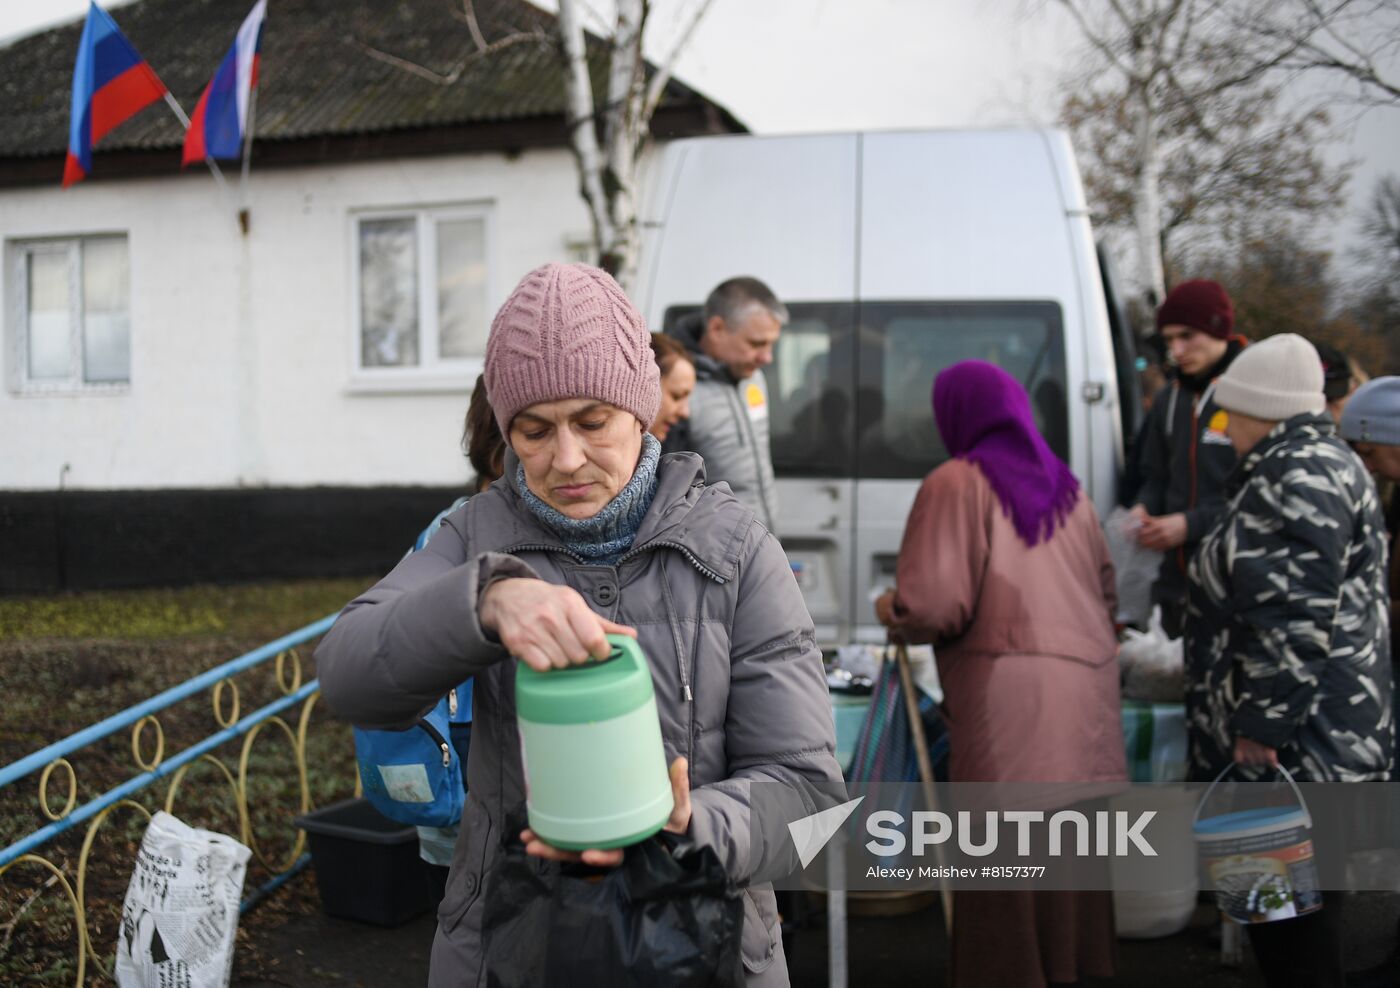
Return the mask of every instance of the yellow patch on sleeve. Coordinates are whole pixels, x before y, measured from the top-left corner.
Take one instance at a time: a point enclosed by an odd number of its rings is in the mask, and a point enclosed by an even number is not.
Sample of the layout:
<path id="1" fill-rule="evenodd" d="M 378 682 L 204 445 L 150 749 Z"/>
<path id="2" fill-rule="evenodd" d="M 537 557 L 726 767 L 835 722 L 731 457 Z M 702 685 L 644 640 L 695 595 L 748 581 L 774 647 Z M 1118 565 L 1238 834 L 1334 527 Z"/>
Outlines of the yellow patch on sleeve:
<path id="1" fill-rule="evenodd" d="M 1209 425 L 1210 431 L 1225 433 L 1228 423 L 1228 413 L 1224 410 L 1217 410 L 1211 419 Z"/>
<path id="2" fill-rule="evenodd" d="M 748 383 L 746 390 L 746 399 L 747 403 L 750 408 L 761 408 L 766 404 L 765 397 L 762 389 L 755 383 Z"/>

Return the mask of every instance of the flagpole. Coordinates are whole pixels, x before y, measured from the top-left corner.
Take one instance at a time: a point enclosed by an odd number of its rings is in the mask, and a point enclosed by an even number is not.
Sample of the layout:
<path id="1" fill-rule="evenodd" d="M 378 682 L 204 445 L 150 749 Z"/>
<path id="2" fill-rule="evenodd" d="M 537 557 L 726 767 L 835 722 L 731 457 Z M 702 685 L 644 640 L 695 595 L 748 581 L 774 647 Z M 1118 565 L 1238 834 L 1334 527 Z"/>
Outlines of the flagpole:
<path id="1" fill-rule="evenodd" d="M 175 114 L 183 127 L 187 132 L 191 124 L 188 117 L 171 93 L 167 90 L 164 95 L 165 101 Z M 206 156 L 205 160 L 222 192 L 226 196 L 231 195 L 230 190 L 224 177 L 216 162 L 210 157 Z"/>
<path id="2" fill-rule="evenodd" d="M 249 94 L 249 101 L 247 119 L 247 132 L 245 136 L 240 179 L 240 200 L 239 219 L 242 232 L 246 235 L 249 230 L 248 188 L 252 147 L 254 136 L 258 86 L 251 86 Z"/>

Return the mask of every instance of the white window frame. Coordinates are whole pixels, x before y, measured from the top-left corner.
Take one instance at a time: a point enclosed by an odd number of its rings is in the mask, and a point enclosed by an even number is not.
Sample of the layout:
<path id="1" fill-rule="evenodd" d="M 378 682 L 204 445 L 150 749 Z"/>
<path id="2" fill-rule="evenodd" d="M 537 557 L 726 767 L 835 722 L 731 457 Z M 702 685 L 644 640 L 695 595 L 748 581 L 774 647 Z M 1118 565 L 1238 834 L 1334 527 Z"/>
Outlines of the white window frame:
<path id="1" fill-rule="evenodd" d="M 349 214 L 350 304 L 350 393 L 457 392 L 467 391 L 484 366 L 484 353 L 465 358 L 443 358 L 439 356 L 436 237 L 432 234 L 438 220 L 482 220 L 486 269 L 486 314 L 494 313 L 497 303 L 495 292 L 497 259 L 494 202 L 476 202 L 358 210 Z M 418 259 L 419 364 L 411 367 L 366 367 L 362 363 L 360 235 L 361 224 L 371 221 L 412 218 L 415 222 Z"/>
<path id="2" fill-rule="evenodd" d="M 129 278 L 131 266 L 131 241 L 126 231 L 102 231 L 54 236 L 15 238 L 4 243 L 6 295 L 9 300 L 7 317 L 10 363 L 8 382 L 10 391 L 20 397 L 41 397 L 72 394 L 95 395 L 121 395 L 130 393 L 133 373 L 129 355 L 126 381 L 89 382 L 85 380 L 83 337 L 84 312 L 82 255 L 81 244 L 86 241 L 121 240 L 126 244 Z M 65 253 L 68 257 L 69 315 L 69 344 L 75 372 L 67 378 L 31 380 L 28 375 L 29 354 L 28 298 L 29 286 L 27 259 L 35 253 Z M 128 283 L 128 346 L 130 355 L 135 334 L 131 291 Z"/>

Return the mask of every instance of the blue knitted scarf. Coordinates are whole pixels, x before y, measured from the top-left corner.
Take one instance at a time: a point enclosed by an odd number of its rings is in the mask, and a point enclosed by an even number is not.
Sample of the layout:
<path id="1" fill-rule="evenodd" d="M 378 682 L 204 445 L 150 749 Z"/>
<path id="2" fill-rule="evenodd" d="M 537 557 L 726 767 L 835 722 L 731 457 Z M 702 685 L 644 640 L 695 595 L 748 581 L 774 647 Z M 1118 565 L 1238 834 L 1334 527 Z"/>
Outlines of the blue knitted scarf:
<path id="1" fill-rule="evenodd" d="M 594 516 L 584 519 L 573 519 L 561 513 L 536 496 L 527 486 L 523 465 L 517 467 L 516 486 L 525 505 L 572 552 L 589 562 L 612 566 L 631 547 L 641 522 L 650 506 L 657 489 L 656 472 L 661 450 L 660 442 L 650 434 L 644 434 L 641 454 L 636 470 L 627 485 Z"/>

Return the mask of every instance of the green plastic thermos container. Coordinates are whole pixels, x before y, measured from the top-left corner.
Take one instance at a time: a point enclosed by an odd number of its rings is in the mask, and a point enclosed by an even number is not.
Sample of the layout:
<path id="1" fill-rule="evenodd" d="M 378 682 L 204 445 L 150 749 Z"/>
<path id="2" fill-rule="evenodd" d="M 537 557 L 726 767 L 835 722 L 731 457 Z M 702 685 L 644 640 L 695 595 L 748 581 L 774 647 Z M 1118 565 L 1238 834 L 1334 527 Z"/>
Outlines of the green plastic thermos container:
<path id="1" fill-rule="evenodd" d="M 673 802 L 649 665 L 635 639 L 621 635 L 607 636 L 613 648 L 610 658 L 540 673 L 521 662 L 516 665 L 516 704 L 523 749 L 529 827 L 548 844 L 570 850 L 618 848 L 636 843 L 659 831 L 669 819 Z"/>

